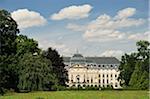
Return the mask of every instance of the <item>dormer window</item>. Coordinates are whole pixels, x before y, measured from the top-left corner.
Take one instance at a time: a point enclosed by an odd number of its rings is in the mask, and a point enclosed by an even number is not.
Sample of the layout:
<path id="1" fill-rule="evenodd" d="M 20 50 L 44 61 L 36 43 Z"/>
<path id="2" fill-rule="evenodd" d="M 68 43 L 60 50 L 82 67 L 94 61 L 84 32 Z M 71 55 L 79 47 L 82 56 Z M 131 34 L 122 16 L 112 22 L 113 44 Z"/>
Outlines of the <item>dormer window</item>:
<path id="1" fill-rule="evenodd" d="M 98 67 L 101 67 L 101 65 L 98 65 Z"/>

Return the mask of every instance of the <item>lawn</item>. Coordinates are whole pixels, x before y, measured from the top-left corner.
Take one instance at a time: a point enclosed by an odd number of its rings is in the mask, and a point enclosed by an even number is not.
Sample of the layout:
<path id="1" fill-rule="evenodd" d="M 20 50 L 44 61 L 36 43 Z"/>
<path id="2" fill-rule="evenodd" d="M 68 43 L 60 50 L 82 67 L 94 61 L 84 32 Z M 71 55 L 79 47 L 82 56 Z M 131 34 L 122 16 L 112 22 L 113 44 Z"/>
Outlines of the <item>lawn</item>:
<path id="1" fill-rule="evenodd" d="M 46 92 L 40 91 L 42 92 L 38 92 L 24 93 L 11 93 L 7 94 L 4 96 L 0 96 L 0 99 L 149 99 L 148 95 L 148 91 L 62 91 L 50 92 Z"/>

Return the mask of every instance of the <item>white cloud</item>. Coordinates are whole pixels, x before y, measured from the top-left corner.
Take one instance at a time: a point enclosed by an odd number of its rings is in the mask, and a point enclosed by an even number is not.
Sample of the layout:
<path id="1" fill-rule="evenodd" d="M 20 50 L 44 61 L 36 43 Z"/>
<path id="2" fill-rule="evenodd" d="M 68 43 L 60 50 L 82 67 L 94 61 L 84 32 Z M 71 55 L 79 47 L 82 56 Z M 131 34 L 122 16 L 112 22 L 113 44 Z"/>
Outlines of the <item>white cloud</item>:
<path id="1" fill-rule="evenodd" d="M 19 9 L 11 13 L 12 18 L 16 21 L 20 29 L 23 29 L 35 26 L 40 26 L 46 24 L 47 21 L 46 20 L 43 16 L 40 15 L 40 13 L 34 11 L 30 11 L 27 9 Z"/>
<path id="2" fill-rule="evenodd" d="M 90 12 L 92 8 L 92 6 L 87 4 L 79 6 L 70 6 L 62 9 L 57 13 L 53 14 L 51 17 L 52 20 L 56 20 L 71 19 L 79 19 L 88 17 Z"/>
<path id="3" fill-rule="evenodd" d="M 86 26 L 74 24 L 69 24 L 65 27 L 74 31 L 84 31 L 86 28 Z"/>
<path id="4" fill-rule="evenodd" d="M 66 28 L 70 29 L 74 31 L 80 31 L 84 33 L 83 36 L 86 40 L 91 41 L 108 41 L 122 39 L 126 36 L 126 33 L 121 31 L 120 29 L 124 28 L 128 28 L 142 25 L 143 23 L 144 25 L 145 20 L 143 19 L 141 19 L 127 18 L 133 16 L 136 10 L 137 9 L 131 8 L 127 8 L 125 9 L 124 9 L 118 12 L 118 14 L 116 16 L 112 17 L 106 14 L 101 15 L 99 16 L 94 20 L 93 20 L 87 24 L 83 25 L 72 24 L 68 24 Z"/>
<path id="5" fill-rule="evenodd" d="M 142 40 L 146 40 L 150 41 L 150 32 L 148 31 L 144 32 L 146 33 L 139 33 L 133 34 L 128 36 L 128 39 L 133 40 L 137 40 L 135 41 Z"/>
<path id="6" fill-rule="evenodd" d="M 42 39 L 37 41 L 39 41 L 39 48 L 42 48 L 43 50 L 47 50 L 47 48 L 51 47 L 55 49 L 60 53 L 58 54 L 65 55 L 70 55 L 71 51 L 72 51 L 71 48 L 70 48 L 66 45 L 65 44 L 56 42 L 43 39 L 42 41 Z"/>
<path id="7" fill-rule="evenodd" d="M 136 13 L 136 9 L 134 8 L 125 8 L 125 9 L 118 11 L 117 15 L 114 17 L 117 19 L 122 19 L 127 18 L 134 15 Z"/>
<path id="8" fill-rule="evenodd" d="M 121 59 L 121 56 L 125 53 L 123 51 L 119 50 L 107 50 L 103 52 L 102 51 L 101 56 L 109 57 L 113 57 L 111 56 L 116 57 L 118 57 L 116 58 Z"/>
<path id="9" fill-rule="evenodd" d="M 94 31 L 96 30 L 91 31 L 93 30 L 89 31 L 86 31 L 84 35 L 84 39 L 85 38 L 89 41 L 101 41 L 99 42 L 114 40 L 122 39 L 123 38 L 125 34 L 118 31 L 112 30 L 105 30 L 107 29 L 102 30 L 98 29 L 99 30 Z"/>

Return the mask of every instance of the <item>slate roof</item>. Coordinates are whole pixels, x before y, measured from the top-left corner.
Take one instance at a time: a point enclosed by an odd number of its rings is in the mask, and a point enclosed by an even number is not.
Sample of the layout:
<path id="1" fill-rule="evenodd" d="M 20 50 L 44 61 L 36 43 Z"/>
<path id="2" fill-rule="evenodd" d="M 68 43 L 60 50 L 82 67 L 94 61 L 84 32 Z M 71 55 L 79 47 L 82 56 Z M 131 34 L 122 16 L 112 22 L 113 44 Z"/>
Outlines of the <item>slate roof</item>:
<path id="1" fill-rule="evenodd" d="M 114 57 L 85 57 L 86 63 L 90 63 L 103 64 L 119 64 L 120 63 L 118 59 Z M 67 63 L 65 62 L 70 62 L 71 57 L 63 57 L 64 62 Z M 79 60 L 78 62 L 80 62 Z M 77 62 L 77 61 L 76 60 L 76 62 Z"/>

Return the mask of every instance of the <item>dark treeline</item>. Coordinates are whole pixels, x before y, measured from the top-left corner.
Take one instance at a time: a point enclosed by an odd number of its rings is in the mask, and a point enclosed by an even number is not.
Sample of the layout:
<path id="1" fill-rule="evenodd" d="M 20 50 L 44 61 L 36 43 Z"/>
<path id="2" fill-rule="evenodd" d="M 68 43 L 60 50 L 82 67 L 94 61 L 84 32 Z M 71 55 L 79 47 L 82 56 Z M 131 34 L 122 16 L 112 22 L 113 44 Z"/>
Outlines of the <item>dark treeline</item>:
<path id="1" fill-rule="evenodd" d="M 19 35 L 19 30 L 17 24 L 11 17 L 10 13 L 4 10 L 0 10 L 0 93 L 3 94 L 7 90 L 12 90 L 18 92 L 25 92 L 43 90 L 57 90 L 57 88 L 64 86 L 66 86 L 65 83 L 67 80 L 67 72 L 64 68 L 65 65 L 64 65 L 62 57 L 61 57 L 55 49 L 49 48 L 45 51 L 41 50 L 38 46 L 38 42 L 32 39 L 31 39 L 24 35 Z"/>

